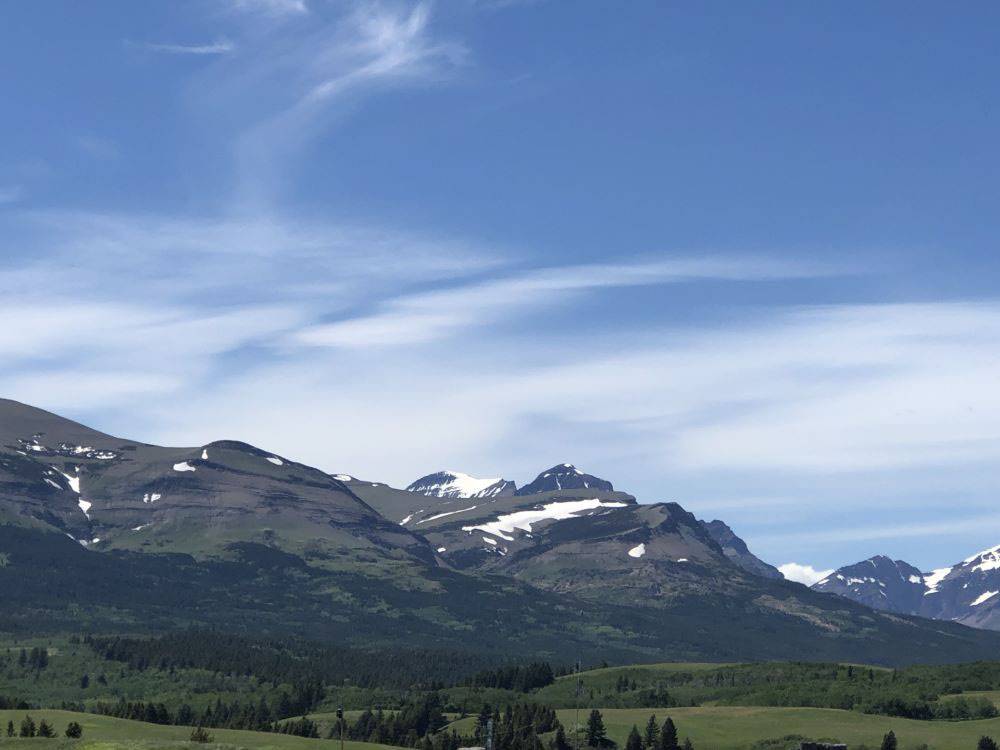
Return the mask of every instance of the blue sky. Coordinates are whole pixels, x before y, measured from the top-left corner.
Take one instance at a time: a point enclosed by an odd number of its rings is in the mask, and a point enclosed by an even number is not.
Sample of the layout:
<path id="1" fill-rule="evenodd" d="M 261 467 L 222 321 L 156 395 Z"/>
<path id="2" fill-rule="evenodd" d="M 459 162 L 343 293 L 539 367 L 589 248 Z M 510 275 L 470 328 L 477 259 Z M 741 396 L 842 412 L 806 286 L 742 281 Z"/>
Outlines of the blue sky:
<path id="1" fill-rule="evenodd" d="M 632 3 L 459 0 L 431 4 L 321 0 L 203 0 L 171 3 L 9 3 L 0 26 L 0 60 L 8 74 L 0 123 L 1 392 L 119 434 L 175 445 L 238 437 L 326 469 L 400 484 L 443 467 L 526 482 L 546 466 L 569 460 L 647 501 L 676 500 L 700 516 L 724 518 L 768 561 L 828 568 L 881 552 L 936 568 L 1000 541 L 996 494 L 1000 453 L 1000 305 L 997 288 L 999 7 L 969 3 L 958 13 L 932 3 Z"/>

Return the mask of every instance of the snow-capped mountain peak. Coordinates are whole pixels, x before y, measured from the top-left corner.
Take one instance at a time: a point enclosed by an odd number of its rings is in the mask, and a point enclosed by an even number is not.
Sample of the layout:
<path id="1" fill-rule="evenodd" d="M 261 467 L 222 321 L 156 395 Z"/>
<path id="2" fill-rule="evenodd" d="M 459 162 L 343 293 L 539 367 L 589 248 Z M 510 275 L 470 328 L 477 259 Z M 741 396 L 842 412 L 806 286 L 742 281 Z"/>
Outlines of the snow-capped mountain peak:
<path id="1" fill-rule="evenodd" d="M 500 477 L 488 478 L 478 478 L 462 472 L 445 470 L 427 475 L 410 484 L 405 490 L 429 496 L 445 498 L 492 498 L 514 494 L 516 487 L 514 483 Z"/>
<path id="2" fill-rule="evenodd" d="M 907 563 L 879 556 L 839 569 L 812 587 L 818 590 L 838 594 L 879 609 L 939 619 L 957 621 L 973 626 L 1000 629 L 1000 551 L 999 545 L 977 553 L 954 565 L 923 573 Z"/>
<path id="3" fill-rule="evenodd" d="M 1000 545 L 986 549 L 964 560 L 962 566 L 964 567 L 974 563 L 972 570 L 975 571 L 979 570 L 983 571 L 994 570 L 1000 568 Z"/>

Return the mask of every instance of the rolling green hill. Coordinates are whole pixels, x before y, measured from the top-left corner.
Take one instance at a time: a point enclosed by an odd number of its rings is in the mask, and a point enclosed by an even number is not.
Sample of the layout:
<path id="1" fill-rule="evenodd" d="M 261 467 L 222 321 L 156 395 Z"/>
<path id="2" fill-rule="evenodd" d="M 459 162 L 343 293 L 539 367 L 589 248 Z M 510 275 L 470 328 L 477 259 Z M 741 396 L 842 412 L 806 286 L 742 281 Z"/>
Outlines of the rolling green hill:
<path id="1" fill-rule="evenodd" d="M 885 733 L 891 729 L 896 735 L 903 750 L 925 743 L 933 750 L 973 750 L 980 736 L 987 735 L 1000 739 L 1000 719 L 959 722 L 924 722 L 831 709 L 801 708 L 722 707 L 674 708 L 668 711 L 609 709 L 602 712 L 610 738 L 622 745 L 632 725 L 637 725 L 641 729 L 652 712 L 661 721 L 669 714 L 676 724 L 681 738 L 689 735 L 698 750 L 742 750 L 752 747 L 755 742 L 791 735 L 799 735 L 813 739 L 828 738 L 848 743 L 851 749 L 862 743 L 872 748 L 878 748 Z M 573 727 L 575 712 L 567 709 L 557 713 L 566 727 Z M 581 723 L 585 720 L 587 713 L 580 711 Z"/>
<path id="2" fill-rule="evenodd" d="M 637 726 L 641 732 L 652 713 L 661 725 L 668 715 L 676 724 L 680 738 L 689 737 L 697 750 L 750 750 L 758 743 L 790 736 L 846 742 L 852 750 L 863 744 L 871 748 L 878 748 L 885 733 L 891 729 L 897 736 L 901 750 L 911 750 L 925 744 L 932 750 L 974 750 L 978 739 L 984 735 L 1000 738 L 1000 719 L 958 722 L 928 722 L 870 715 L 834 709 L 767 707 L 694 707 L 666 709 L 600 709 L 609 738 L 622 747 L 632 726 Z M 562 709 L 556 713 L 566 729 L 568 742 L 574 744 L 573 729 L 578 714 L 581 735 L 591 708 L 587 706 L 579 709 Z M 450 726 L 461 733 L 471 733 L 475 719 L 470 717 L 453 722 Z M 773 749 L 798 748 L 798 738 L 766 746 Z"/>
<path id="3" fill-rule="evenodd" d="M 27 743 L 38 750 L 64 742 L 82 750 L 104 748 L 142 748 L 183 747 L 212 749 L 212 745 L 189 743 L 192 727 L 160 725 L 69 711 L 41 709 L 28 711 L 12 710 L 0 711 L 0 724 L 5 725 L 12 720 L 16 727 L 27 714 L 36 721 L 47 720 L 61 736 L 70 721 L 77 721 L 83 728 L 83 736 L 80 741 L 56 740 L 14 740 L 18 744 Z M 223 729 L 210 729 L 216 744 L 258 750 L 340 750 L 340 741 L 317 739 L 310 739 L 281 734 Z M 344 750 L 387 750 L 388 746 L 369 743 L 346 741 Z"/>

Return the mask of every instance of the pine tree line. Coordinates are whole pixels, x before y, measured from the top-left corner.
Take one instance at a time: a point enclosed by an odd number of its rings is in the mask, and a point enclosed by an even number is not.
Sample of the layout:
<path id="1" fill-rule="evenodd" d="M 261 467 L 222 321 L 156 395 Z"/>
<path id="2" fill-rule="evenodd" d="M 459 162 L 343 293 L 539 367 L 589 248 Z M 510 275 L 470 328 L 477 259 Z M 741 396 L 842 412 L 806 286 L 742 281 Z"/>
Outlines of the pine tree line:
<path id="1" fill-rule="evenodd" d="M 19 731 L 15 732 L 15 725 L 13 720 L 8 721 L 6 733 L 8 738 L 53 738 L 57 736 L 56 730 L 45 718 L 41 719 L 37 724 L 30 715 L 26 715 L 19 725 Z M 76 739 L 82 737 L 83 731 L 81 726 L 78 722 L 70 721 L 67 726 L 64 733 L 67 738 Z"/>
<path id="2" fill-rule="evenodd" d="M 224 674 L 252 676 L 274 683 L 318 682 L 341 685 L 346 683 L 363 688 L 398 688 L 434 690 L 468 683 L 472 675 L 485 672 L 496 662 L 495 658 L 464 652 L 421 649 L 386 649 L 370 651 L 329 646 L 306 641 L 256 639 L 210 631 L 194 630 L 150 638 L 85 636 L 81 641 L 106 659 L 124 663 L 137 670 L 198 668 Z M 537 681 L 536 670 L 532 670 L 532 679 Z"/>
<path id="3" fill-rule="evenodd" d="M 693 750 L 693 743 L 686 737 L 683 743 L 679 743 L 677 727 L 668 715 L 661 727 L 654 713 L 649 718 L 641 734 L 636 724 L 632 727 L 627 737 L 624 750 Z M 586 730 L 586 741 L 588 746 L 595 748 L 609 747 L 614 744 L 607 738 L 601 712 L 594 708 L 589 715 Z"/>
<path id="4" fill-rule="evenodd" d="M 473 676 L 469 684 L 473 687 L 501 688 L 521 692 L 528 692 L 552 684 L 555 680 L 555 674 L 550 664 L 546 662 L 534 662 L 525 666 L 517 665 L 509 665 L 482 671 Z"/>

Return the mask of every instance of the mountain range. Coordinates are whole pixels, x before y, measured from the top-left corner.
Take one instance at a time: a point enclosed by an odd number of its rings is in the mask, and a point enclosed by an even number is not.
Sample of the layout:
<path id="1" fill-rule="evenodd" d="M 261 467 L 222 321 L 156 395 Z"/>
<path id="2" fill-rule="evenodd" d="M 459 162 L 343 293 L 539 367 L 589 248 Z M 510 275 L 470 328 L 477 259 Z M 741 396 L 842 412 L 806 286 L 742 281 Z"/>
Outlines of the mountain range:
<path id="1" fill-rule="evenodd" d="M 195 447 L 167 448 L 111 436 L 15 401 L 0 400 L 0 588 L 4 593 L 0 629 L 15 632 L 159 632 L 192 624 L 255 634 L 287 634 L 359 645 L 407 644 L 572 660 L 585 652 L 610 660 L 678 660 L 823 659 L 887 663 L 968 660 L 992 656 L 1000 645 L 1000 634 L 875 608 L 787 581 L 755 556 L 723 521 L 701 522 L 675 502 L 644 502 L 567 463 L 551 467 L 520 489 L 502 478 L 481 480 L 456 472 L 436 472 L 403 489 L 345 474 L 331 474 L 237 440 L 222 440 Z"/>
<path id="2" fill-rule="evenodd" d="M 1000 629 L 1000 545 L 977 553 L 959 563 L 924 573 L 909 563 L 880 555 L 839 569 L 814 585 L 814 590 L 837 594 L 875 609 L 957 622 L 980 628 Z"/>

